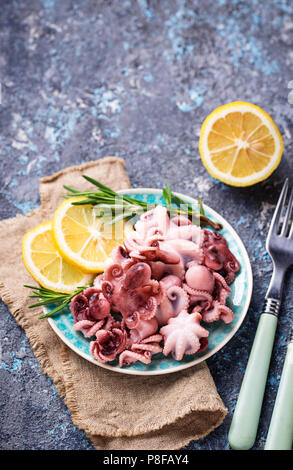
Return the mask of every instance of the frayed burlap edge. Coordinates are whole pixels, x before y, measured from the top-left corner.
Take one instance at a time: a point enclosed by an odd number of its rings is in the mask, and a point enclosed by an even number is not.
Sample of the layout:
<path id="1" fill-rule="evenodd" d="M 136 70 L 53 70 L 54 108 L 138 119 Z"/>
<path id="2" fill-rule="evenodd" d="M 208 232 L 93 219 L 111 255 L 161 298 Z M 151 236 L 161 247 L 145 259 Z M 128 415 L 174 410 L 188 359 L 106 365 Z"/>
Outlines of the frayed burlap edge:
<path id="1" fill-rule="evenodd" d="M 192 440 L 196 440 L 204 437 L 220 425 L 223 421 L 228 411 L 226 407 L 222 406 L 219 398 L 219 403 L 213 407 L 201 405 L 194 409 L 191 407 L 182 408 L 179 413 L 176 420 L 167 420 L 161 425 L 155 428 L 135 428 L 131 433 L 127 432 L 109 432 L 109 429 L 103 437 L 114 438 L 121 437 L 128 438 L 140 436 L 157 432 L 170 425 L 175 425 L 181 420 L 195 413 L 203 413 L 203 415 L 209 413 L 214 413 L 217 418 L 213 424 L 209 428 L 207 432 L 195 433 L 194 437 L 186 439 L 181 439 L 176 450 L 188 444 Z M 66 378 L 65 382 L 66 386 L 66 396 L 65 401 L 67 405 L 71 410 L 73 423 L 80 428 L 82 428 L 88 436 L 96 436 L 92 434 L 92 430 L 86 427 L 82 418 L 79 413 L 79 409 L 76 395 L 74 387 L 74 383 L 71 372 L 71 364 L 69 356 L 69 350 L 67 346 L 63 344 L 62 351 L 62 361 Z"/>
<path id="2" fill-rule="evenodd" d="M 64 175 L 73 171 L 83 171 L 89 168 L 103 164 L 108 163 L 120 163 L 124 168 L 125 166 L 125 161 L 121 158 L 112 156 L 108 156 L 103 158 L 99 160 L 87 162 L 83 164 L 71 166 L 61 170 L 60 171 L 48 176 L 43 177 L 39 180 L 41 183 L 45 183 L 53 181 L 57 179 L 62 175 Z M 130 184 L 129 182 L 129 186 L 130 188 Z"/>

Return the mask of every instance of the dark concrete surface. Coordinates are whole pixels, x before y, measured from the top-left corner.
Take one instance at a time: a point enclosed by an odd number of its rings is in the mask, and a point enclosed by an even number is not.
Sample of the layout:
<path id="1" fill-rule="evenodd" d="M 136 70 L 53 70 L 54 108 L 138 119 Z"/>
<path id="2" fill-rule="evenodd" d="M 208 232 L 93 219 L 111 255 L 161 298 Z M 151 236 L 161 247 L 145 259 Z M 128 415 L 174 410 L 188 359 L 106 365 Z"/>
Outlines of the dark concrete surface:
<path id="1" fill-rule="evenodd" d="M 0 118 L 0 215 L 2 219 L 24 213 L 39 205 L 38 178 L 68 166 L 114 154 L 125 159 L 132 185 L 159 188 L 168 183 L 175 190 L 194 196 L 201 195 L 206 203 L 222 214 L 237 230 L 247 247 L 254 273 L 254 292 L 249 312 L 241 328 L 232 340 L 208 362 L 219 392 L 229 411 L 224 423 L 204 439 L 190 444 L 189 449 L 229 449 L 227 434 L 271 271 L 271 263 L 265 251 L 265 239 L 272 212 L 285 176 L 292 176 L 292 111 L 293 95 L 289 95 L 293 77 L 293 6 L 291 1 L 242 1 L 208 0 L 204 2 L 176 0 L 149 1 L 39 0 L 0 0 L 0 71 L 1 93 Z M 1 303 L 0 327 L 2 358 L 0 369 L 0 449 L 93 449 L 92 443 L 72 423 L 70 414 L 49 378 L 43 375 L 23 331 L 10 315 L 5 305 Z M 262 107 L 273 116 L 284 138 L 285 150 L 280 166 L 267 181 L 250 188 L 240 189 L 229 187 L 211 178 L 201 164 L 198 149 L 198 138 L 202 121 L 217 106 L 236 100 L 250 101 Z M 289 336 L 292 314 L 292 278 L 289 274 L 286 293 L 277 333 L 260 425 L 254 449 L 263 449 Z"/>

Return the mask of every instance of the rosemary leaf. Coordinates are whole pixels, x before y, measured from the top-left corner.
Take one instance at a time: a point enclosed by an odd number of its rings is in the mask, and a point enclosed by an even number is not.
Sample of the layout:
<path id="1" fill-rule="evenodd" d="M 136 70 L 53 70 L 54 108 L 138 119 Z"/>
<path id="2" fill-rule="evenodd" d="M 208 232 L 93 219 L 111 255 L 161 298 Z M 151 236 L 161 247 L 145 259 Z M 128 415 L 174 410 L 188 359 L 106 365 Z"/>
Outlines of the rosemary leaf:
<path id="1" fill-rule="evenodd" d="M 96 180 L 86 175 L 82 175 L 84 176 L 82 177 L 91 183 L 96 186 L 102 191 L 105 193 L 107 193 L 112 195 L 116 195 L 115 191 L 111 190 L 110 188 L 105 185 L 104 185 Z"/>
<path id="2" fill-rule="evenodd" d="M 29 305 L 29 308 L 33 308 L 44 305 L 49 305 L 53 303 L 54 302 L 51 297 L 51 299 L 44 300 L 33 304 Z M 56 301 L 55 302 L 56 304 Z"/>
<path id="3" fill-rule="evenodd" d="M 89 204 L 90 205 L 94 205 L 92 204 L 96 202 L 92 199 L 88 198 L 89 199 L 84 199 L 80 201 L 73 202 L 72 205 L 85 205 Z"/>
<path id="4" fill-rule="evenodd" d="M 64 303 L 59 306 L 58 306 L 53 310 L 50 311 L 45 314 L 42 315 L 38 317 L 38 319 L 42 319 L 50 317 L 57 313 L 62 311 L 68 304 L 68 302 L 64 302 Z"/>
<path id="5" fill-rule="evenodd" d="M 66 185 L 62 186 L 67 190 L 74 193 L 79 193 L 79 191 Z"/>

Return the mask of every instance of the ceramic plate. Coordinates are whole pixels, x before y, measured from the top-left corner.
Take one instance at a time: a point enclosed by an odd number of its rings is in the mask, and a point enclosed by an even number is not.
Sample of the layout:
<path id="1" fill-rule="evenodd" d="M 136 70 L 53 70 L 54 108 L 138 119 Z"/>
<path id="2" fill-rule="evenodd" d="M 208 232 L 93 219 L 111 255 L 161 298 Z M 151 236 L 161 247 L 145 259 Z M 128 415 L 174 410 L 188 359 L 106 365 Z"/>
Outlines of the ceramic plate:
<path id="1" fill-rule="evenodd" d="M 253 280 L 251 267 L 247 252 L 241 240 L 235 231 L 225 219 L 212 209 L 204 205 L 205 214 L 213 220 L 222 224 L 223 228 L 220 233 L 226 238 L 229 247 L 240 263 L 241 269 L 234 281 L 230 286 L 232 290 L 230 297 L 227 301 L 227 305 L 233 310 L 235 317 L 233 321 L 229 324 L 225 324 L 221 321 L 203 325 L 209 330 L 209 343 L 207 349 L 198 354 L 190 356 L 185 356 L 182 361 L 176 361 L 171 356 L 165 357 L 162 353 L 154 355 L 150 364 L 146 365 L 139 362 L 133 364 L 127 367 L 120 368 L 117 361 L 106 364 L 99 363 L 89 354 L 89 346 L 90 340 L 83 337 L 82 333 L 78 332 L 73 329 L 73 318 L 68 308 L 61 313 L 47 319 L 58 336 L 73 350 L 79 355 L 98 366 L 121 373 L 137 375 L 157 375 L 171 373 L 188 368 L 205 360 L 213 355 L 221 349 L 234 335 L 239 328 L 243 321 L 247 312 L 251 299 Z M 164 205 L 164 201 L 161 190 L 138 188 L 119 192 L 121 193 L 152 204 L 160 204 Z M 193 199 L 178 193 L 176 194 L 186 201 L 192 203 L 198 203 Z"/>

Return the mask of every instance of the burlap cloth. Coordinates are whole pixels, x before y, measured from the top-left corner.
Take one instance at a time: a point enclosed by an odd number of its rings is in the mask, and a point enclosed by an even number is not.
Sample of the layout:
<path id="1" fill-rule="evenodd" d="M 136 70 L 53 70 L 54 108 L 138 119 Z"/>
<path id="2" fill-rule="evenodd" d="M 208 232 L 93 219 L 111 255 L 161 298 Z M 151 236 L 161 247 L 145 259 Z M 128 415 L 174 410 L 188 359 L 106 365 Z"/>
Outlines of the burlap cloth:
<path id="1" fill-rule="evenodd" d="M 1 251 L 0 256 L 0 293 L 3 300 L 16 320 L 24 329 L 44 373 L 52 378 L 57 389 L 71 412 L 73 423 L 84 430 L 97 449 L 139 450 L 176 449 L 188 444 L 192 440 L 202 437 L 221 424 L 227 412 L 217 391 L 207 365 L 203 363 L 184 371 L 167 375 L 145 377 L 120 374 L 106 370 L 86 361 L 64 345 L 51 328 L 46 320 L 37 320 L 41 310 L 29 309 L 28 290 L 22 285 L 33 282 L 23 265 L 21 254 L 21 240 L 25 232 L 43 221 L 50 220 L 56 207 L 62 202 L 63 184 L 86 189 L 90 186 L 80 175 L 86 174 L 99 180 L 116 190 L 130 187 L 130 182 L 124 168 L 124 161 L 118 158 L 108 157 L 96 161 L 65 169 L 53 175 L 40 180 L 41 206 L 25 216 L 19 215 L 11 219 L 3 220 L 0 224 Z"/>

